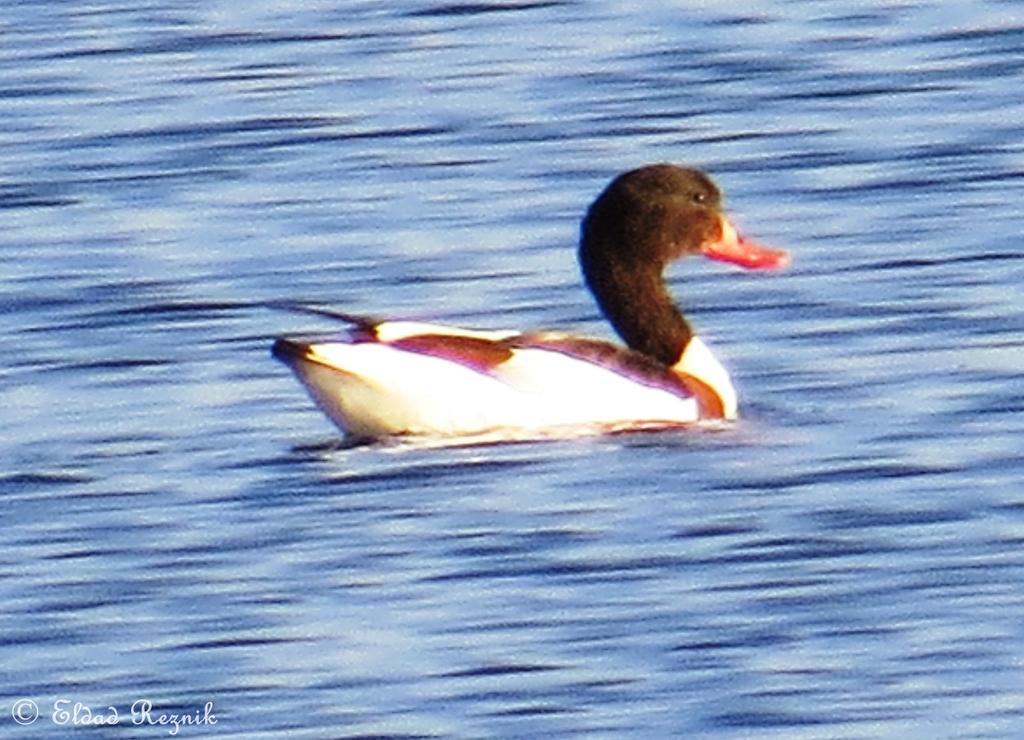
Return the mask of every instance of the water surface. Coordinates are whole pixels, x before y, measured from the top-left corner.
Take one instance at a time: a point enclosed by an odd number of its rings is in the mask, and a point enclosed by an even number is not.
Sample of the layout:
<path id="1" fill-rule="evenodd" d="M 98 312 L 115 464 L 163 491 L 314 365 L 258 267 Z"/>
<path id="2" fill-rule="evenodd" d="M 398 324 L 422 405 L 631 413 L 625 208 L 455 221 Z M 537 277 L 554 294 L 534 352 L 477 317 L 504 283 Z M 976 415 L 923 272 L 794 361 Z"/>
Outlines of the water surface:
<path id="1" fill-rule="evenodd" d="M 58 700 L 120 711 L 120 727 L 94 729 L 94 736 L 162 737 L 168 728 L 133 724 L 129 706 L 143 698 L 165 713 L 192 713 L 213 701 L 218 724 L 181 728 L 181 736 L 292 737 L 1017 737 L 1024 722 L 1024 525 L 1021 336 L 1024 17 L 1011 1 L 933 6 L 886 2 L 602 3 L 197 3 L 172 1 L 10 4 L 0 22 L 0 319 L 8 347 L 1 374 L 0 735 L 75 736 L 87 730 L 53 722 Z M 737 377 L 745 417 L 729 429 L 468 447 L 346 446 L 268 349 L 275 334 L 332 329 L 319 320 L 257 307 L 282 298 L 327 303 L 347 310 L 497 328 L 554 328 L 610 337 L 578 278 L 574 252 L 579 214 L 615 172 L 655 160 L 696 164 L 714 173 L 746 233 L 794 252 L 794 267 L 772 278 L 687 262 L 670 272 L 674 292 Z M 27 697 L 42 714 L 29 728 L 16 725 L 9 710 Z"/>

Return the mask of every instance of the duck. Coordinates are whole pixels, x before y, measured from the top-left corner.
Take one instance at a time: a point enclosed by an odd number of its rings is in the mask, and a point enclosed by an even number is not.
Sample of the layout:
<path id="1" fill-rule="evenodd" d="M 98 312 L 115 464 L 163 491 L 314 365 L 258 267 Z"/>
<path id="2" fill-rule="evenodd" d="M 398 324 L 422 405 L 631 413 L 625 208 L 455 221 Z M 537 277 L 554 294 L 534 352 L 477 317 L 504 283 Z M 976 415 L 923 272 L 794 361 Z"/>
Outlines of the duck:
<path id="1" fill-rule="evenodd" d="M 584 280 L 600 310 L 626 345 L 557 331 L 477 330 L 415 321 L 379 319 L 309 306 L 306 311 L 346 322 L 346 332 L 322 337 L 278 337 L 271 354 L 290 368 L 314 401 L 348 438 L 371 440 L 400 437 L 493 435 L 515 437 L 569 430 L 607 431 L 729 422 L 738 419 L 738 395 L 729 373 L 686 319 L 667 288 L 663 272 L 670 263 L 687 256 L 700 256 L 754 270 L 775 270 L 790 264 L 789 254 L 742 237 L 724 212 L 722 193 L 705 171 L 662 162 L 637 168 L 615 176 L 587 209 L 581 224 L 577 255 Z"/>

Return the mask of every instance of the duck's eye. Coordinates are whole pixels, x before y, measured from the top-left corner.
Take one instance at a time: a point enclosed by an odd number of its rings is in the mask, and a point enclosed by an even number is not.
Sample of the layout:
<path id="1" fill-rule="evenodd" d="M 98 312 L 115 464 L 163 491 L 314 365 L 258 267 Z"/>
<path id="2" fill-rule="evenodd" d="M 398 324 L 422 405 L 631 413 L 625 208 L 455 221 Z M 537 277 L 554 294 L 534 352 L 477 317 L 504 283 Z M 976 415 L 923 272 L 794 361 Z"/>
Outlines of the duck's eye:
<path id="1" fill-rule="evenodd" d="M 692 194 L 692 201 L 697 204 L 704 204 L 707 200 L 707 195 L 704 193 L 699 191 Z"/>

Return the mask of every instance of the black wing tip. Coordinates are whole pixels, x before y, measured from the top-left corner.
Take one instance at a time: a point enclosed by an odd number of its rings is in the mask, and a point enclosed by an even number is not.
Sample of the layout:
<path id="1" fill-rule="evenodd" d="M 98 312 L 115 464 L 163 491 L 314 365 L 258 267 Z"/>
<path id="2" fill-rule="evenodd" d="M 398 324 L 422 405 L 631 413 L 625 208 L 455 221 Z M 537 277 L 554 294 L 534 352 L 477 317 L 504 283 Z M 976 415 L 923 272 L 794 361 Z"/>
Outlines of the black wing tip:
<path id="1" fill-rule="evenodd" d="M 277 338 L 274 342 L 271 349 L 271 353 L 274 358 L 286 364 L 292 364 L 297 361 L 308 358 L 309 345 L 303 342 L 298 341 L 285 338 Z"/>
<path id="2" fill-rule="evenodd" d="M 364 332 L 373 333 L 376 327 L 381 321 L 373 317 L 354 314 L 310 304 L 287 300 L 271 301 L 263 303 L 267 308 L 327 318 L 343 322 L 354 326 Z"/>

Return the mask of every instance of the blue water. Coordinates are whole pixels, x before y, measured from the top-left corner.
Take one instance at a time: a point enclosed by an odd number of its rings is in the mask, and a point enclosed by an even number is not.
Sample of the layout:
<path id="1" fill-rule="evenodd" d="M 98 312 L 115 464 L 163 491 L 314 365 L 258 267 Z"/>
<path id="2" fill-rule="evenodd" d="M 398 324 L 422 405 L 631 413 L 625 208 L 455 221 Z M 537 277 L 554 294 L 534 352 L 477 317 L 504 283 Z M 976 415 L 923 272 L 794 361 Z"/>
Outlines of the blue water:
<path id="1" fill-rule="evenodd" d="M 164 738 L 171 726 L 150 724 L 130 706 L 149 699 L 154 717 L 214 710 L 216 722 L 180 727 L 179 737 L 528 737 L 1018 738 L 1024 727 L 1024 310 L 1024 96 L 1024 15 L 1018 2 L 930 3 L 826 1 L 690 3 L 518 2 L 18 2 L 0 13 L 0 409 L 0 736 Z M 794 266 L 783 275 L 753 276 L 716 265 L 681 263 L 670 280 L 696 326 L 732 369 L 742 395 L 743 420 L 723 431 L 651 433 L 568 441 L 448 448 L 407 445 L 348 447 L 268 350 L 274 335 L 332 329 L 321 320 L 258 308 L 276 299 L 324 302 L 342 309 L 487 327 L 555 328 L 610 338 L 577 274 L 574 247 L 581 210 L 617 171 L 658 160 L 706 167 L 726 190 L 731 213 L 749 236 L 793 252 Z M 118 727 L 83 728 L 86 710 L 107 718 L 115 709 Z"/>

